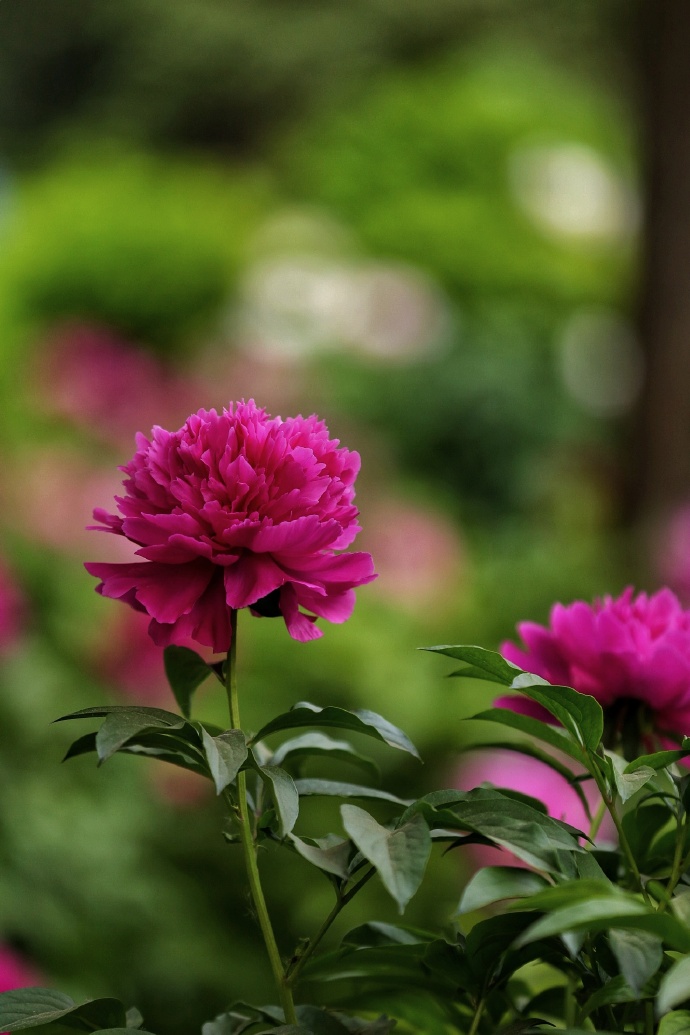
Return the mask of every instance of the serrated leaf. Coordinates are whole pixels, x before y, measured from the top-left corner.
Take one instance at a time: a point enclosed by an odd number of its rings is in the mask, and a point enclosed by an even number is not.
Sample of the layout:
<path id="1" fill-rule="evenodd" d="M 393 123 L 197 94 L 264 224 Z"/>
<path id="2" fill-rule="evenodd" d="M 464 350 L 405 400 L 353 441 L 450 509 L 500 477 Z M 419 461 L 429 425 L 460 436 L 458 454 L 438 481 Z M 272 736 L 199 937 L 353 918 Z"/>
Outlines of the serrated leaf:
<path id="1" fill-rule="evenodd" d="M 194 692 L 213 672 L 201 656 L 191 649 L 181 646 L 172 645 L 164 648 L 164 667 L 169 684 L 182 713 L 186 718 L 190 718 L 191 712 L 191 701 Z"/>
<path id="2" fill-rule="evenodd" d="M 248 750 L 244 733 L 240 730 L 228 730 L 215 737 L 211 736 L 204 727 L 201 727 L 201 736 L 206 757 L 215 786 L 218 795 L 236 779 L 237 775 L 248 756 Z"/>
<path id="3" fill-rule="evenodd" d="M 361 852 L 376 869 L 385 887 L 396 901 L 401 913 L 422 882 L 431 849 L 431 840 L 426 822 L 421 815 L 416 815 L 396 829 L 391 830 L 382 826 L 368 813 L 356 806 L 341 805 L 341 814 L 346 832 Z"/>
<path id="4" fill-rule="evenodd" d="M 307 727 L 321 727 L 347 729 L 367 735 L 419 758 L 417 750 L 407 736 L 399 729 L 378 714 L 364 709 L 348 710 L 333 706 L 320 707 L 307 702 L 299 702 L 293 709 L 277 717 L 263 727 L 252 739 L 252 743 L 261 741 L 271 734 L 282 730 Z"/>
<path id="5" fill-rule="evenodd" d="M 586 754 L 579 744 L 563 732 L 538 719 L 504 708 L 494 707 L 469 717 L 468 721 L 485 721 L 499 724 L 534 737 L 546 743 L 575 760 L 590 771 Z"/>
<path id="6" fill-rule="evenodd" d="M 657 971 L 661 965 L 663 958 L 662 944 L 659 938 L 647 932 L 633 929 L 620 929 L 612 928 L 609 933 L 609 944 L 625 981 L 638 996 L 647 982 Z"/>
<path id="7" fill-rule="evenodd" d="M 309 732 L 287 740 L 276 749 L 271 760 L 272 764 L 283 765 L 286 759 L 293 761 L 300 761 L 305 758 L 320 757 L 342 761 L 358 766 L 375 779 L 379 777 L 379 769 L 375 762 L 370 758 L 361 754 L 347 740 L 337 740 L 319 732 Z"/>
<path id="8" fill-rule="evenodd" d="M 314 795 L 365 798 L 370 798 L 388 801 L 400 805 L 409 805 L 411 801 L 399 798 L 395 795 L 380 789 L 338 781 L 305 778 L 295 780 L 295 785 L 300 796 Z"/>
<path id="9" fill-rule="evenodd" d="M 661 1021 L 657 1030 L 657 1035 L 690 1035 L 690 1011 L 672 1011 L 664 1016 Z"/>
<path id="10" fill-rule="evenodd" d="M 549 886 L 544 877 L 529 870 L 514 867 L 488 866 L 478 871 L 466 886 L 461 897 L 457 912 L 459 914 L 469 913 L 498 901 L 515 898 L 525 898 Z"/>
<path id="11" fill-rule="evenodd" d="M 257 770 L 267 788 L 274 805 L 279 823 L 279 833 L 281 837 L 286 837 L 292 830 L 297 820 L 299 812 L 299 796 L 292 777 L 282 768 L 274 766 L 260 766 Z"/>
<path id="12" fill-rule="evenodd" d="M 342 838 L 337 838 L 336 842 L 326 847 L 311 844 L 293 834 L 289 834 L 290 840 L 298 854 L 317 867 L 322 870 L 346 880 L 349 876 L 348 867 L 350 853 L 352 846 L 351 842 Z"/>
<path id="13" fill-rule="evenodd" d="M 690 999 L 690 956 L 686 956 L 673 963 L 669 970 L 665 973 L 660 982 L 656 1005 L 657 1015 L 661 1016 L 679 1004 L 685 1002 Z M 689 953 L 690 949 L 686 948 L 682 950 Z"/>

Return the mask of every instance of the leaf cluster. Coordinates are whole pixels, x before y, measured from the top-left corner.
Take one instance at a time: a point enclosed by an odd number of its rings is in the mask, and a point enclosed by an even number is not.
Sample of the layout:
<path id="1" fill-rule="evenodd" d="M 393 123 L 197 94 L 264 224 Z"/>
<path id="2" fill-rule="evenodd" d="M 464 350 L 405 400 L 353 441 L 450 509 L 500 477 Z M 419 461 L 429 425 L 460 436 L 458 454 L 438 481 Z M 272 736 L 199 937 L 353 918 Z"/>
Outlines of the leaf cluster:
<path id="1" fill-rule="evenodd" d="M 690 777 L 678 763 L 690 752 L 690 738 L 630 760 L 603 746 L 604 716 L 598 702 L 569 688 L 553 686 L 479 647 L 445 646 L 429 649 L 463 663 L 453 677 L 489 680 L 535 701 L 548 721 L 497 707 L 473 717 L 505 728 L 506 734 L 486 746 L 510 747 L 544 761 L 579 793 L 592 826 L 585 832 L 549 815 L 541 801 L 505 788 L 440 789 L 408 801 L 378 786 L 377 766 L 359 747 L 367 737 L 418 758 L 416 748 L 403 732 L 376 713 L 301 702 L 255 732 L 217 728 L 191 718 L 194 690 L 209 677 L 225 682 L 225 665 L 209 665 L 191 650 L 167 648 L 166 670 L 182 714 L 152 708 L 107 706 L 74 712 L 65 719 L 103 719 L 98 729 L 75 740 L 66 757 L 95 752 L 100 765 L 119 752 L 166 760 L 211 781 L 228 806 L 227 841 L 240 841 L 238 778 L 244 773 L 253 841 L 298 855 L 331 883 L 336 901 L 319 930 L 296 945 L 284 964 L 284 982 L 302 998 L 296 1024 L 287 1024 L 281 1007 L 235 1005 L 204 1026 L 203 1035 L 259 1035 L 263 1032 L 327 1035 L 358 1032 L 380 1035 L 388 1031 L 518 1035 L 554 1026 L 566 1031 L 633 1032 L 656 1035 L 690 1032 Z M 402 913 L 424 879 L 434 846 L 448 852 L 475 844 L 494 846 L 506 852 L 506 865 L 484 867 L 467 885 L 447 929 L 441 932 L 372 921 L 349 932 L 334 950 L 316 953 L 334 921 L 373 876 L 379 879 Z M 77 1005 L 59 993 L 33 988 L 0 996 L 0 1029 L 10 1031 L 36 1026 L 63 1035 L 67 1030 L 118 1031 L 142 1022 L 113 999 Z M 340 830 L 316 834 L 307 828 L 300 804 L 310 795 L 340 799 Z M 354 780 L 305 777 L 304 761 L 314 759 L 353 768 Z M 593 839 L 604 810 L 610 812 L 618 837 L 617 845 L 597 846 Z M 593 811 L 581 785 L 593 781 L 601 806 Z"/>

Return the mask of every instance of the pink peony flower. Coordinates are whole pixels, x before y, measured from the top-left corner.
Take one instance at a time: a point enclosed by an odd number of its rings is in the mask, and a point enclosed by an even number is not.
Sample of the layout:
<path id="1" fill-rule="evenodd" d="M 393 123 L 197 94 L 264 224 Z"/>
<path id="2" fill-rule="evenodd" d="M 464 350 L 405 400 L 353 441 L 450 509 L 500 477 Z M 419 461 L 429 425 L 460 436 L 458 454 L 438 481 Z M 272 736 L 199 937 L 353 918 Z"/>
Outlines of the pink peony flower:
<path id="1" fill-rule="evenodd" d="M 271 418 L 251 400 L 219 412 L 199 410 L 175 433 L 154 426 L 151 441 L 139 433 L 134 458 L 124 467 L 126 495 L 116 498 L 121 517 L 96 509 L 97 529 L 123 536 L 136 544 L 142 561 L 130 563 L 87 563 L 87 570 L 102 581 L 96 589 L 107 597 L 118 598 L 150 616 L 149 633 L 158 646 L 192 639 L 221 653 L 230 648 L 230 610 L 248 607 L 255 616 L 283 616 L 291 637 L 304 642 L 322 635 L 314 624 L 318 616 L 337 623 L 349 618 L 354 605 L 354 588 L 375 578 L 371 556 L 365 553 L 336 553 L 351 544 L 359 530 L 353 484 L 361 462 L 358 454 L 341 447 L 317 417 Z"/>
<path id="2" fill-rule="evenodd" d="M 643 592 L 634 597 L 630 586 L 616 600 L 608 596 L 589 605 L 579 600 L 568 606 L 556 604 L 550 614 L 550 629 L 527 621 L 517 626 L 526 648 L 524 650 L 509 642 L 502 645 L 501 652 L 508 660 L 556 685 L 567 685 L 592 696 L 610 713 L 622 713 L 631 702 L 640 702 L 653 730 L 675 737 L 690 733 L 690 611 L 686 611 L 668 588 L 649 596 Z M 543 708 L 525 697 L 512 695 L 498 699 L 495 704 L 548 721 L 554 722 Z"/>
<path id="3" fill-rule="evenodd" d="M 11 991 L 20 988 L 38 986 L 42 985 L 43 979 L 32 965 L 26 962 L 22 957 L 6 944 L 0 943 L 0 992 Z"/>

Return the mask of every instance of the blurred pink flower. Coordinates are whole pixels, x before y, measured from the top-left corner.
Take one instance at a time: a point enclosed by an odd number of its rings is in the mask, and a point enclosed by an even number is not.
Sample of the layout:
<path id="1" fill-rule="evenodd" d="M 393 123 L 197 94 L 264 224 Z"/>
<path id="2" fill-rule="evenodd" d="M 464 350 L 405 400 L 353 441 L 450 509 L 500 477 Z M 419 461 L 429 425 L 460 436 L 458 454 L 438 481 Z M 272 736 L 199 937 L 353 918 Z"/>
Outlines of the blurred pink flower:
<path id="1" fill-rule="evenodd" d="M 654 561 L 663 581 L 671 587 L 685 604 L 690 603 L 690 504 L 686 503 L 672 514 L 668 520 L 657 531 L 656 540 L 653 547 Z"/>
<path id="2" fill-rule="evenodd" d="M 383 596 L 395 607 L 418 615 L 421 608 L 441 607 L 445 601 L 457 602 L 458 589 L 462 582 L 466 566 L 460 534 L 454 525 L 440 513 L 397 498 L 386 498 L 366 508 L 366 530 L 363 534 L 367 547 L 376 557 L 379 577 L 376 587 L 379 596 Z"/>
<path id="3" fill-rule="evenodd" d="M 45 404 L 50 410 L 100 438 L 120 442 L 125 435 L 128 440 L 133 427 L 149 427 L 155 419 L 178 421 L 188 412 L 195 389 L 189 378 L 183 379 L 175 375 L 155 356 L 103 327 L 84 323 L 67 325 L 58 329 L 42 351 L 38 382 L 43 385 Z"/>
<path id="4" fill-rule="evenodd" d="M 583 804 L 567 780 L 549 766 L 537 759 L 510 750 L 487 749 L 468 753 L 456 771 L 455 784 L 459 789 L 470 790 L 485 782 L 497 787 L 517 791 L 537 799 L 545 805 L 550 816 L 568 823 L 586 833 L 590 826 Z M 503 849 L 482 845 L 472 845 L 467 848 L 474 866 L 497 865 L 508 865 L 526 866 L 523 862 L 508 854 Z M 615 828 L 610 816 L 606 813 L 597 837 L 598 842 L 616 842 Z M 593 815 L 602 800 L 592 780 L 581 783 Z M 559 759 L 572 767 L 572 761 L 558 755 Z"/>
<path id="5" fill-rule="evenodd" d="M 116 498 L 121 517 L 99 509 L 93 512 L 100 529 L 126 538 L 140 547 L 134 552 L 145 560 L 127 564 L 87 563 L 86 569 L 101 581 L 97 588 L 103 595 L 120 599 L 150 616 L 149 633 L 159 646 L 190 638 L 221 653 L 230 645 L 230 610 L 248 607 L 256 616 L 282 616 L 292 637 L 303 642 L 322 635 L 314 625 L 318 616 L 339 623 L 350 617 L 354 604 L 354 588 L 375 578 L 371 556 L 365 553 L 334 553 L 350 545 L 359 531 L 353 488 L 360 458 L 329 438 L 326 426 L 317 417 L 271 418 L 251 400 L 220 412 L 199 410 L 175 433 L 154 426 L 151 441 L 139 433 L 134 458 L 124 467 L 126 495 Z"/>
<path id="6" fill-rule="evenodd" d="M 25 625 L 27 614 L 27 605 L 24 595 L 9 569 L 0 560 L 0 654 L 8 654 L 18 643 Z"/>
<path id="7" fill-rule="evenodd" d="M 44 980 L 32 965 L 24 960 L 18 953 L 7 945 L 0 943 L 0 993 L 26 987 L 41 986 Z"/>
<path id="8" fill-rule="evenodd" d="M 550 629 L 527 621 L 517 626 L 526 649 L 509 642 L 502 645 L 501 652 L 508 660 L 556 685 L 566 685 L 595 698 L 605 710 L 623 706 L 630 700 L 640 702 L 649 711 L 655 731 L 676 737 L 690 732 L 690 611 L 686 611 L 668 588 L 649 596 L 643 592 L 634 597 L 630 586 L 616 599 L 607 596 L 591 605 L 578 600 L 567 607 L 557 603 L 550 613 Z M 511 695 L 496 700 L 496 704 L 548 721 L 554 721 L 544 709 L 524 696 Z"/>

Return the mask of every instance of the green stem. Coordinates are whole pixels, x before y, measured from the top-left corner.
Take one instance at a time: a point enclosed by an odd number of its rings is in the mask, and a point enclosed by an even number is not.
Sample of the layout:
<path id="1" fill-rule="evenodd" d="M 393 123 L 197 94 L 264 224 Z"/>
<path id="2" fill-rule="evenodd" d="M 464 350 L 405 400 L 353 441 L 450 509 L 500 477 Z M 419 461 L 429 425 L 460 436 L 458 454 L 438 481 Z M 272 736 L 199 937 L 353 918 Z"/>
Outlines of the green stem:
<path id="1" fill-rule="evenodd" d="M 481 998 L 478 1003 L 476 1009 L 468 1035 L 476 1035 L 478 1030 L 485 1003 L 483 998 Z"/>
<path id="2" fill-rule="evenodd" d="M 651 905 L 649 895 L 643 883 L 641 875 L 618 815 L 613 803 L 613 799 L 608 794 L 602 777 L 595 771 L 593 775 L 605 806 L 611 816 L 617 831 L 620 846 L 625 856 L 631 872 L 635 879 L 638 889 L 647 903 Z"/>
<path id="3" fill-rule="evenodd" d="M 650 1000 L 645 1003 L 645 1035 L 654 1035 L 654 1011 L 653 1004 Z"/>
<path id="4" fill-rule="evenodd" d="M 607 810 L 606 802 L 603 797 L 597 809 L 596 813 L 592 819 L 588 835 L 591 842 L 595 839 Z M 589 843 L 585 847 L 590 850 L 593 846 Z"/>
<path id="5" fill-rule="evenodd" d="M 245 770 L 237 775 L 237 807 L 244 861 L 252 898 L 287 1024 L 298 1025 L 291 989 L 287 983 L 279 951 L 270 919 L 261 883 L 257 860 L 257 854 L 247 800 Z M 237 622 L 237 611 L 233 609 L 231 613 L 231 643 L 227 658 L 226 687 L 231 728 L 240 729 L 236 666 Z"/>
<path id="6" fill-rule="evenodd" d="M 309 941 L 303 951 L 293 959 L 292 965 L 288 969 L 285 982 L 289 987 L 293 985 L 302 969 L 317 947 L 341 911 L 376 872 L 372 866 L 344 895 L 339 895 L 335 904 L 317 932 Z"/>
<path id="7" fill-rule="evenodd" d="M 663 912 L 667 906 L 684 870 L 684 863 L 687 861 L 682 858 L 682 853 L 685 839 L 687 819 L 684 812 L 679 823 L 671 872 L 668 883 L 666 887 L 667 898 L 661 902 L 658 908 L 658 912 Z"/>

